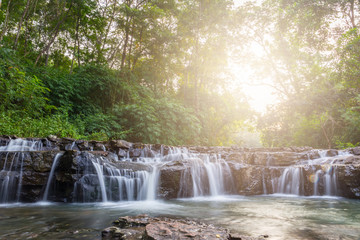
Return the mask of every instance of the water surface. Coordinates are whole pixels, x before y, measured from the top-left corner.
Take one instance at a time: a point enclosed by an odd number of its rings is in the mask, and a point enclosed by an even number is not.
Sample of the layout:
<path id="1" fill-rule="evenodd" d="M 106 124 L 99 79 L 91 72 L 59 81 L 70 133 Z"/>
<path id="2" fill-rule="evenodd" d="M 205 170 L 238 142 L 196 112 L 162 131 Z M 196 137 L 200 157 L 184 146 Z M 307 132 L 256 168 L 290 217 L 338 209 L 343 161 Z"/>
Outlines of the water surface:
<path id="1" fill-rule="evenodd" d="M 181 218 L 187 218 L 215 224 L 225 227 L 234 232 L 255 237 L 266 234 L 271 239 L 360 239 L 360 201 L 341 198 L 324 197 L 320 198 L 287 196 L 283 195 L 245 197 L 241 196 L 227 196 L 211 198 L 204 197 L 188 199 L 181 199 L 169 201 L 150 201 L 116 202 L 81 204 L 62 204 L 48 203 L 24 204 L 0 204 L 0 239 L 100 239 L 100 234 L 102 229 L 111 225 L 111 222 L 121 216 L 130 215 L 147 214 L 151 216 L 167 216 Z"/>

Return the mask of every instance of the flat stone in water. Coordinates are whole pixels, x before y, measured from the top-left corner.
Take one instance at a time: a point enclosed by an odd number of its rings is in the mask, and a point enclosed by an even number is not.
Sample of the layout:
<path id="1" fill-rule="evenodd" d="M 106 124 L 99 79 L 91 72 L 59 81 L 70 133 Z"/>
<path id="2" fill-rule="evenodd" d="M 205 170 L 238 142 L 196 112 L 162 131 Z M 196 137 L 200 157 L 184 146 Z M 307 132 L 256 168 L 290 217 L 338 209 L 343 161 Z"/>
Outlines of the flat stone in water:
<path id="1" fill-rule="evenodd" d="M 151 239 L 156 240 L 175 239 L 220 240 L 236 240 L 238 239 L 247 240 L 255 239 L 253 238 L 237 235 L 230 235 L 230 232 L 226 229 L 209 224 L 202 223 L 188 220 L 180 220 L 163 217 L 164 218 L 152 218 L 146 215 L 140 215 L 133 217 L 121 217 L 113 223 L 114 227 L 108 227 L 102 231 L 102 239 L 124 239 L 128 240 L 139 239 Z"/>

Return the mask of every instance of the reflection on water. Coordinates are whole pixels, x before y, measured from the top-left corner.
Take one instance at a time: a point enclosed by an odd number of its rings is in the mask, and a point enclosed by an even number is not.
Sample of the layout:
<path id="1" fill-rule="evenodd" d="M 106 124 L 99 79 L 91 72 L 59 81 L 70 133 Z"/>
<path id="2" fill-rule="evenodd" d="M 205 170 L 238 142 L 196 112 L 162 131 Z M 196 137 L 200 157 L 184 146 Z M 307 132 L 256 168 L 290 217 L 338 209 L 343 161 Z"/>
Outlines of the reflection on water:
<path id="1" fill-rule="evenodd" d="M 282 195 L 272 195 L 270 196 L 254 196 L 250 197 L 236 196 L 228 196 L 212 198 L 205 198 L 181 199 L 169 201 L 148 201 L 81 204 L 53 204 L 49 203 L 0 205 L 0 239 L 99 239 L 101 230 L 106 227 L 111 225 L 111 222 L 121 216 L 127 215 L 148 214 L 152 216 L 171 216 L 196 219 L 201 221 L 214 223 L 225 227 L 235 232 L 256 237 L 265 234 L 269 235 L 269 239 L 359 239 L 360 233 L 360 201 L 337 198 L 308 198 L 290 197 Z"/>

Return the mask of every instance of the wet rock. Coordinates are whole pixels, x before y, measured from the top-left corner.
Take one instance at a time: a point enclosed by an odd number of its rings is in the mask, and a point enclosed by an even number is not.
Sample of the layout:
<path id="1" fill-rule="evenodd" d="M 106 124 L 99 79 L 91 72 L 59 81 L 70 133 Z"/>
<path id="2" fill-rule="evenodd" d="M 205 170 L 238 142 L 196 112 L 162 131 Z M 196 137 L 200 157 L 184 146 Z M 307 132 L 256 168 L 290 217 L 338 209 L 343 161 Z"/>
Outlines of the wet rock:
<path id="1" fill-rule="evenodd" d="M 210 225 L 203 224 L 192 221 L 183 221 L 168 219 L 163 220 L 150 222 L 146 227 L 146 236 L 150 239 L 162 240 L 169 239 L 205 239 L 210 240 L 229 239 L 230 236 L 228 230 L 224 229 Z"/>
<path id="2" fill-rule="evenodd" d="M 147 215 L 140 215 L 136 216 L 129 216 L 121 217 L 117 220 L 114 221 L 113 224 L 114 225 L 120 228 L 124 228 L 139 227 L 145 227 L 151 220 L 151 218 Z"/>
<path id="3" fill-rule="evenodd" d="M 102 234 L 102 239 L 113 239 L 115 240 L 120 239 L 118 240 L 123 239 L 124 234 L 122 232 L 120 228 L 115 227 L 111 227 L 107 228 L 103 230 L 101 236 Z"/>
<path id="4" fill-rule="evenodd" d="M 132 143 L 122 140 L 111 140 L 110 143 L 111 148 L 115 150 L 124 149 L 130 149 L 133 145 Z"/>
<path id="5" fill-rule="evenodd" d="M 186 169 L 187 168 L 183 163 L 176 161 L 175 162 L 171 162 L 167 163 L 161 168 L 160 173 L 159 193 L 159 197 L 166 199 L 173 199 L 178 197 L 178 194 L 180 190 L 180 183 L 182 175 L 182 174 Z M 191 184 L 191 180 L 189 179 L 187 184 Z"/>
<path id="6" fill-rule="evenodd" d="M 137 149 L 133 149 L 129 150 L 129 154 L 131 158 L 136 158 L 141 156 L 141 149 L 135 148 Z"/>
<path id="7" fill-rule="evenodd" d="M 3 136 L 0 136 L 0 148 L 2 146 L 6 146 L 9 142 L 10 141 L 10 137 L 5 135 L 1 135 Z"/>
<path id="8" fill-rule="evenodd" d="M 353 154 L 356 155 L 360 155 L 360 147 L 356 147 L 352 149 Z"/>
<path id="9" fill-rule="evenodd" d="M 90 151 L 91 149 L 88 141 L 80 140 L 78 140 L 75 142 L 80 152 L 81 151 Z"/>
<path id="10" fill-rule="evenodd" d="M 337 187 L 339 188 L 341 192 L 341 196 L 360 199 L 360 164 L 355 165 L 349 164 L 350 165 L 338 166 L 337 169 L 337 173 L 338 182 L 339 186 Z"/>
<path id="11" fill-rule="evenodd" d="M 105 153 L 106 149 L 106 148 L 103 142 L 96 142 L 92 141 L 93 151 L 104 151 Z"/>
<path id="12" fill-rule="evenodd" d="M 50 171 L 52 166 L 53 160 L 56 154 L 55 152 L 29 152 L 30 156 L 31 160 L 30 159 L 31 165 L 33 170 L 37 172 L 48 172 Z"/>
<path id="13" fill-rule="evenodd" d="M 102 232 L 102 239 L 141 239 L 154 240 L 177 239 L 204 239 L 211 240 L 232 239 L 228 230 L 220 227 L 216 227 L 210 224 L 206 224 L 188 220 L 179 220 L 167 218 L 151 218 L 146 215 L 139 215 L 141 216 L 129 217 L 122 217 L 115 221 L 113 227 L 106 228 Z"/>
<path id="14" fill-rule="evenodd" d="M 117 154 L 118 154 L 119 157 L 126 157 L 127 155 L 127 151 L 123 150 L 124 149 L 119 149 Z"/>
<path id="15" fill-rule="evenodd" d="M 333 157 L 338 155 L 338 151 L 334 149 L 329 149 L 328 151 L 327 149 L 326 156 L 329 157 Z"/>

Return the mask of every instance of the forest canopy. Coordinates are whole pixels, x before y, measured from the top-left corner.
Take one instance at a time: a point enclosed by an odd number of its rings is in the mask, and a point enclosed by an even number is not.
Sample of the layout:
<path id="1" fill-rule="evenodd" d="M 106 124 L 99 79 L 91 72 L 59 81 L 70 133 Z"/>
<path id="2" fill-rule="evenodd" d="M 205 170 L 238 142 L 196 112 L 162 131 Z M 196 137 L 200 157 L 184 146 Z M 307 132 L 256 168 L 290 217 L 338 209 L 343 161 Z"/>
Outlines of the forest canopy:
<path id="1" fill-rule="evenodd" d="M 233 0 L 2 0 L 0 10 L 0 134 L 14 135 L 26 137 L 45 137 L 51 134 L 56 136 L 100 140 L 115 139 L 175 145 L 257 145 L 253 138 L 259 132 L 263 146 L 279 146 L 348 147 L 360 143 L 360 39 L 358 30 L 360 1 L 350 0 L 261 0 L 257 1 Z M 263 86 L 276 97 L 276 101 L 270 102 L 261 98 L 262 92 L 249 92 L 249 86 Z M 265 102 L 268 110 L 261 112 L 255 111 L 251 98 L 257 98 Z"/>

